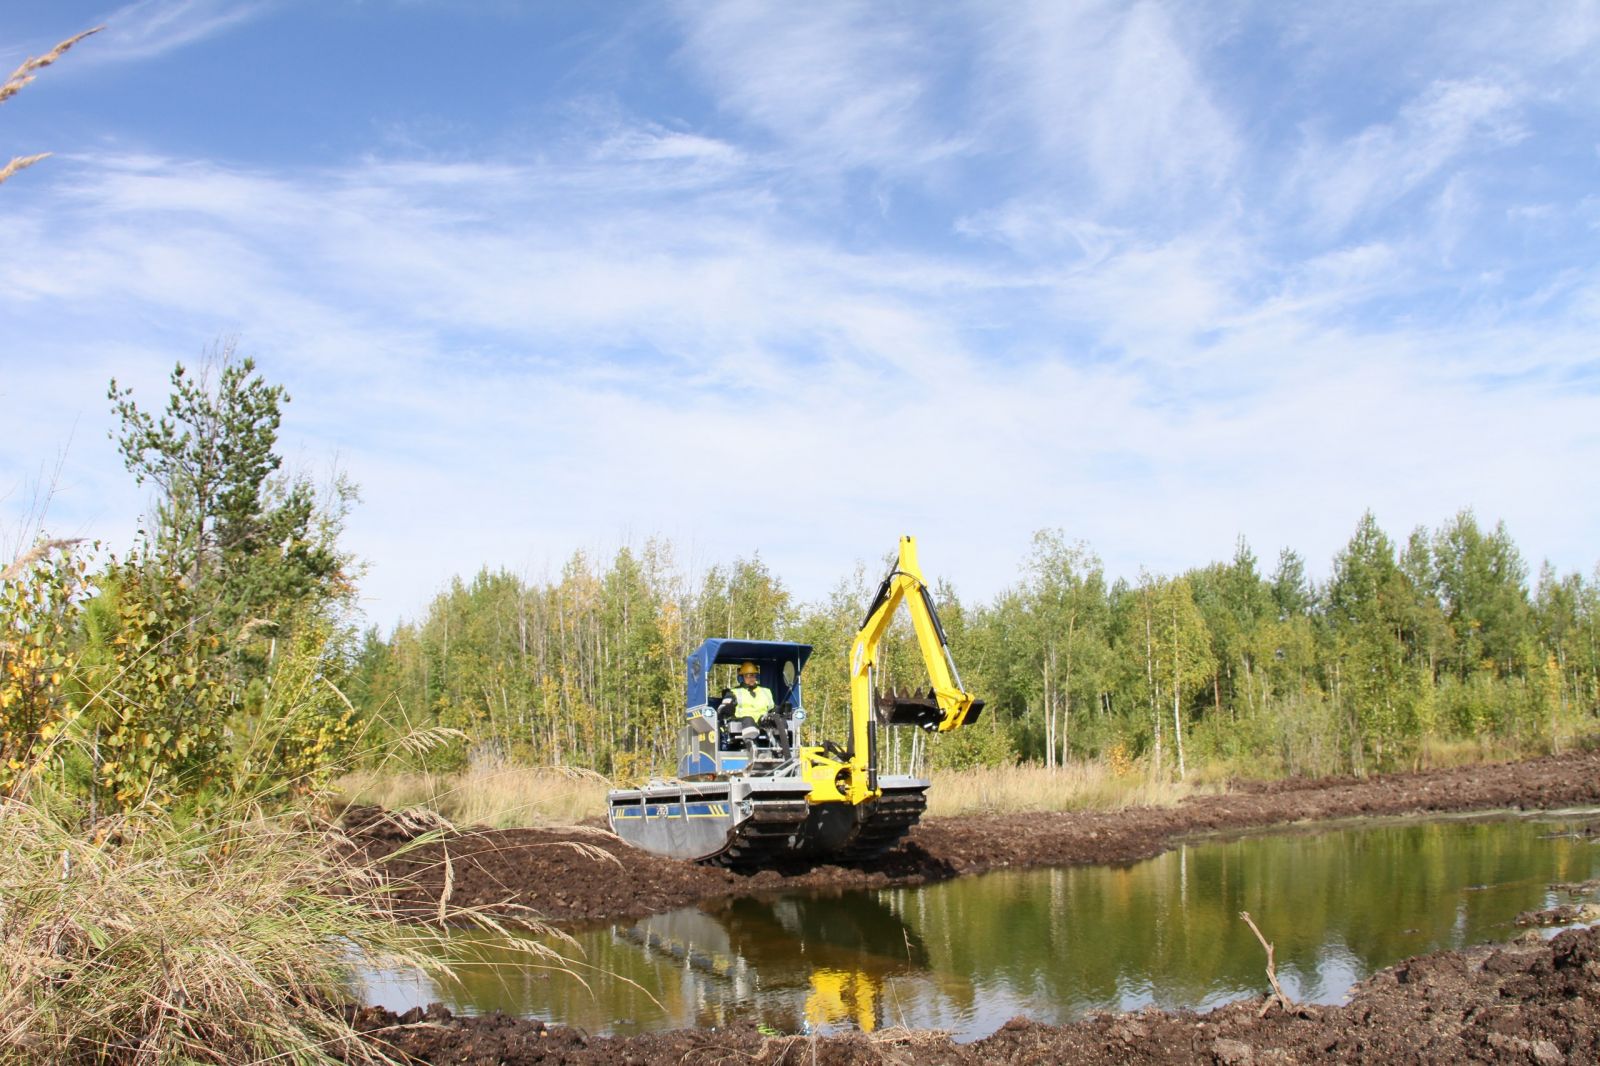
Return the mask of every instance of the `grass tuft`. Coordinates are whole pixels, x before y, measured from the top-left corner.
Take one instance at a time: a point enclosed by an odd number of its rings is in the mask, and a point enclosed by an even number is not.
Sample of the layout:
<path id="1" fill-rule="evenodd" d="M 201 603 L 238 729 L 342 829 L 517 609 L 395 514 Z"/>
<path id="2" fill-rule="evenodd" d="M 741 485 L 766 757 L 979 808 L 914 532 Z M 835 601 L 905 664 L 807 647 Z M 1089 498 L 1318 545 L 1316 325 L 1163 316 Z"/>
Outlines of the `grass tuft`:
<path id="1" fill-rule="evenodd" d="M 74 45 L 85 38 L 101 31 L 105 26 L 99 26 L 78 34 L 57 44 L 51 51 L 41 56 L 27 58 L 4 82 L 0 82 L 0 103 L 5 102 L 34 80 L 35 72 L 54 63 Z"/>
<path id="2" fill-rule="evenodd" d="M 1519 746 L 1510 740 L 1486 735 L 1455 740 L 1431 737 L 1424 738 L 1418 752 L 1415 768 L 1424 770 L 1447 769 L 1461 766 L 1510 761 L 1529 757 L 1530 753 L 1525 746 Z M 1546 754 L 1545 750 L 1531 754 Z"/>
<path id="3" fill-rule="evenodd" d="M 179 825 L 164 819 L 120 820 L 83 828 L 76 807 L 44 795 L 0 805 L 0 1008 L 0 1062 L 227 1063 L 273 1059 L 294 1063 L 387 1062 L 371 1043 L 360 1040 L 334 1007 L 346 1001 L 355 961 L 448 977 L 436 931 L 390 919 L 383 884 L 352 860 L 348 841 L 330 828 L 314 826 L 302 815 L 246 812 L 225 821 Z"/>

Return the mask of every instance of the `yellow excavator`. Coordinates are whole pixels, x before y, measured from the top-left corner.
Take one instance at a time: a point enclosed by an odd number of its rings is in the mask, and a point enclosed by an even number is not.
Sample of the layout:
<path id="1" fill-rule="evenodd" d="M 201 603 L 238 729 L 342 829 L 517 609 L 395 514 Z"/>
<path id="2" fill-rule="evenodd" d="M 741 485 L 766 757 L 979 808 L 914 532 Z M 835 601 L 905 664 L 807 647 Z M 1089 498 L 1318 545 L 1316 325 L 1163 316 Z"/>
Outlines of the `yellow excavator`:
<path id="1" fill-rule="evenodd" d="M 677 777 L 608 793 L 608 820 L 616 835 L 641 849 L 679 859 L 745 868 L 778 865 L 790 860 L 849 862 L 870 858 L 894 844 L 922 815 L 929 780 L 879 772 L 878 728 L 907 725 L 944 733 L 976 722 L 984 703 L 964 690 L 918 562 L 914 537 L 900 539 L 897 561 L 878 589 L 849 650 L 850 716 L 846 743 L 799 744 L 799 732 L 806 715 L 800 678 L 811 646 L 788 642 L 709 638 L 687 658 L 685 724 L 679 733 Z M 908 608 L 931 686 L 927 693 L 878 693 L 878 656 L 884 634 L 902 603 Z M 752 665 L 773 697 L 774 709 L 757 723 L 734 715 L 736 700 L 728 688 L 713 698 L 710 681 L 715 666 L 725 664 Z"/>

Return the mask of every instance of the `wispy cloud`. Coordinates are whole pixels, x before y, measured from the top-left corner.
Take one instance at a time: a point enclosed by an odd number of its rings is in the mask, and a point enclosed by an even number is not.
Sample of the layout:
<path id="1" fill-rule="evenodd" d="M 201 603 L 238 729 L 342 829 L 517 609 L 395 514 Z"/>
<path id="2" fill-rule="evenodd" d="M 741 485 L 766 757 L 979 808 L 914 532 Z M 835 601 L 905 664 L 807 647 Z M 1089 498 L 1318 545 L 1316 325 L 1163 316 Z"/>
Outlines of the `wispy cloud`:
<path id="1" fill-rule="evenodd" d="M 992 122 L 1027 133 L 1021 145 L 1036 147 L 1035 164 L 1042 162 L 1071 191 L 1074 179 L 1085 183 L 1076 202 L 1077 210 L 1101 210 L 1135 202 L 1143 209 L 1195 195 L 1211 199 L 1233 170 L 1239 150 L 1233 124 L 1196 67 L 1192 33 L 1167 5 L 1145 1 L 1134 5 L 1032 3 L 989 8 L 983 23 L 984 61 L 979 81 Z"/>
<path id="2" fill-rule="evenodd" d="M 711 3 L 684 3 L 677 8 L 685 30 L 683 53 L 692 70 L 712 88 L 719 106 L 773 139 L 776 150 L 802 169 L 868 166 L 894 174 L 909 174 L 960 149 L 960 138 L 950 136 L 948 124 L 934 121 L 939 38 L 926 17 L 911 19 L 907 10 L 834 1 L 776 7 L 739 0 L 717 0 Z"/>
<path id="3" fill-rule="evenodd" d="M 1405 106 L 1393 122 L 1376 124 L 1341 142 L 1310 144 L 1301 162 L 1295 183 L 1303 189 L 1315 229 L 1325 235 L 1335 235 L 1426 185 L 1469 152 L 1495 151 L 1513 145 L 1526 134 L 1517 116 L 1523 94 L 1508 85 L 1479 80 L 1435 83 Z"/>
<path id="4" fill-rule="evenodd" d="M 1398 525 L 1435 520 L 1477 495 L 1480 473 L 1510 461 L 1472 424 L 1495 419 L 1526 444 L 1600 462 L 1600 446 L 1575 431 L 1584 403 L 1538 373 L 1509 388 L 1478 382 L 1475 369 L 1517 338 L 1503 329 L 1450 331 L 1330 329 L 1350 293 L 1390 268 L 1380 247 L 1306 264 L 1291 284 L 1256 288 L 1258 265 L 1222 233 L 1168 244 L 1130 242 L 1074 271 L 928 264 L 893 254 L 840 253 L 709 182 L 692 210 L 635 200 L 625 212 L 548 163 L 366 165 L 293 177 L 150 159 L 82 161 L 70 211 L 45 230 L 21 213 L 2 227 L 28 269 L 8 275 L 0 305 L 25 330 L 67 305 L 81 309 L 51 351 L 101 343 L 134 320 L 182 322 L 187 342 L 127 349 L 49 386 L 54 394 L 100 396 L 109 372 L 142 374 L 154 394 L 165 362 L 194 353 L 209 334 L 235 331 L 291 389 L 295 454 L 339 456 L 366 491 L 353 546 L 378 561 L 368 587 L 380 618 L 415 609 L 439 580 L 488 560 L 535 568 L 609 532 L 666 533 L 716 558 L 760 547 L 805 593 L 819 592 L 853 560 L 910 527 L 972 564 L 963 575 L 980 593 L 1004 583 L 1033 526 L 1061 523 L 1095 543 L 1115 569 L 1181 566 L 1224 552 L 1241 530 L 1269 551 L 1281 542 L 1330 551 L 1365 506 Z M 725 481 L 755 472 L 778 479 L 786 505 L 729 526 L 713 516 Z M 1506 481 L 1490 509 L 1514 520 L 1551 502 L 1539 484 Z M 89 401 L 80 439 L 99 438 L 106 415 Z M 1448 472 L 1426 461 L 1441 439 L 1455 442 Z M 893 464 L 910 433 L 918 442 L 919 463 Z M 492 500 L 495 521 L 465 527 L 452 516 L 484 513 Z M 1429 357 L 1444 346 L 1463 359 L 1454 371 Z M 450 204 L 475 205 L 466 225 Z M 986 337 L 986 322 L 1019 327 Z"/>
<path id="5" fill-rule="evenodd" d="M 148 60 L 207 39 L 259 16 L 274 6 L 275 0 L 139 0 L 121 7 L 100 19 L 107 27 L 90 62 L 119 62 Z"/>

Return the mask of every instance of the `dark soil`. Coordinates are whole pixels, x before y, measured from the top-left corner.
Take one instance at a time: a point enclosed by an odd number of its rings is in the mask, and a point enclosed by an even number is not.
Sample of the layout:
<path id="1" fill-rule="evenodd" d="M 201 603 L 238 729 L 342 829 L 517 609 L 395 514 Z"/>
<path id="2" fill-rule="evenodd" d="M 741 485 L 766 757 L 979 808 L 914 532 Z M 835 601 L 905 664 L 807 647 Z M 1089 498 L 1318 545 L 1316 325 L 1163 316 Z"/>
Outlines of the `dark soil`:
<path id="1" fill-rule="evenodd" d="M 1346 1006 L 1289 1011 L 1267 998 L 1237 1002 L 1206 1014 L 1149 1010 L 1125 1015 L 1100 1015 L 1063 1027 L 1015 1019 L 987 1038 L 962 1046 L 937 1033 L 898 1032 L 821 1037 L 765 1037 L 752 1027 L 723 1030 L 679 1030 L 628 1037 L 591 1038 L 580 1032 L 507 1017 L 457 1018 L 438 1006 L 400 1016 L 375 1008 L 355 1012 L 355 1023 L 401 1060 L 465 1066 L 536 1063 L 852 1064 L 1123 1063 L 1438 1063 L 1483 1062 L 1533 1064 L 1600 1063 L 1600 929 L 1566 930 L 1547 943 L 1532 934 L 1513 945 L 1443 952 L 1408 960 L 1356 985 Z"/>
<path id="2" fill-rule="evenodd" d="M 452 1066 L 531 1063 L 820 1064 L 889 1063 L 1369 1063 L 1600 1063 L 1600 929 L 1578 929 L 1544 942 L 1533 932 L 1511 945 L 1442 952 L 1409 960 L 1357 984 L 1346 1006 L 1290 1010 L 1266 998 L 1234 1003 L 1207 1014 L 1150 1010 L 1053 1027 L 1018 1018 L 980 1041 L 961 1045 L 938 1033 L 898 1032 L 820 1037 L 769 1037 L 750 1027 L 605 1037 L 502 1015 L 458 1019 L 439 1006 L 398 1016 L 376 1007 L 353 1012 L 358 1025 L 402 1060 Z M 420 915 L 437 915 L 442 894 L 452 906 L 496 907 L 513 919 L 526 908 L 552 922 L 576 922 L 637 917 L 726 897 L 756 893 L 913 884 L 1007 867 L 1133 862 L 1159 854 L 1184 837 L 1342 818 L 1518 808 L 1547 809 L 1600 804 L 1600 751 L 1521 762 L 1350 780 L 1237 784 L 1224 794 L 1192 798 L 1173 808 L 927 819 L 897 851 L 859 867 L 817 866 L 744 875 L 652 857 L 593 829 L 472 831 L 403 851 L 416 832 L 376 810 L 353 810 L 346 820 L 363 849 L 402 884 L 399 901 Z"/>
<path id="3" fill-rule="evenodd" d="M 923 820 L 899 848 L 872 862 L 850 867 L 819 865 L 745 874 L 687 864 L 635 851 L 600 829 L 528 829 L 471 831 L 398 853 L 417 833 L 375 809 L 352 810 L 346 819 L 360 845 L 398 881 L 397 903 L 422 915 L 436 915 L 448 881 L 450 906 L 486 908 L 514 920 L 532 913 L 550 922 L 575 923 L 638 917 L 726 897 L 758 893 L 916 884 L 1002 868 L 1129 863 L 1155 856 L 1188 836 L 1332 819 L 1515 808 L 1544 809 L 1600 804 L 1600 752 L 1583 752 L 1528 761 L 1352 779 L 1235 784 L 1226 793 L 1193 797 L 1174 807 L 1110 811 L 977 815 Z"/>

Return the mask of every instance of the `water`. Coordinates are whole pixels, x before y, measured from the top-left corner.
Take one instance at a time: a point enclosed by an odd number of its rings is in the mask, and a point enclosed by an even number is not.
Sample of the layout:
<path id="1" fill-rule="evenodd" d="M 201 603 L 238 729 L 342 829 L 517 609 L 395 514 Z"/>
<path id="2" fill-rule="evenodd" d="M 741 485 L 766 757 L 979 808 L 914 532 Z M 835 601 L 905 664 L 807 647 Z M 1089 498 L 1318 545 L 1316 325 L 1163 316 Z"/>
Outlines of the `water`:
<path id="1" fill-rule="evenodd" d="M 460 982 L 444 988 L 407 974 L 368 972 L 363 979 L 366 1000 L 399 1010 L 437 1000 L 461 1014 L 500 1010 L 613 1034 L 754 1020 L 778 1032 L 872 1030 L 897 1025 L 948 1030 L 960 1039 L 978 1038 L 1018 1015 L 1059 1024 L 1098 1010 L 1205 1007 L 1267 991 L 1264 950 L 1239 915 L 1247 910 L 1275 946 L 1279 981 L 1295 1000 L 1338 1003 L 1355 981 L 1411 955 L 1515 936 L 1517 914 L 1567 901 L 1548 886 L 1600 877 L 1600 811 L 1527 816 L 1368 823 L 1312 831 L 1192 843 L 1135 866 L 1002 872 L 919 888 L 731 901 L 709 910 L 689 909 L 580 932 L 566 954 L 583 960 L 577 976 L 529 965 L 528 956 L 461 935 L 476 962 L 459 968 Z"/>

